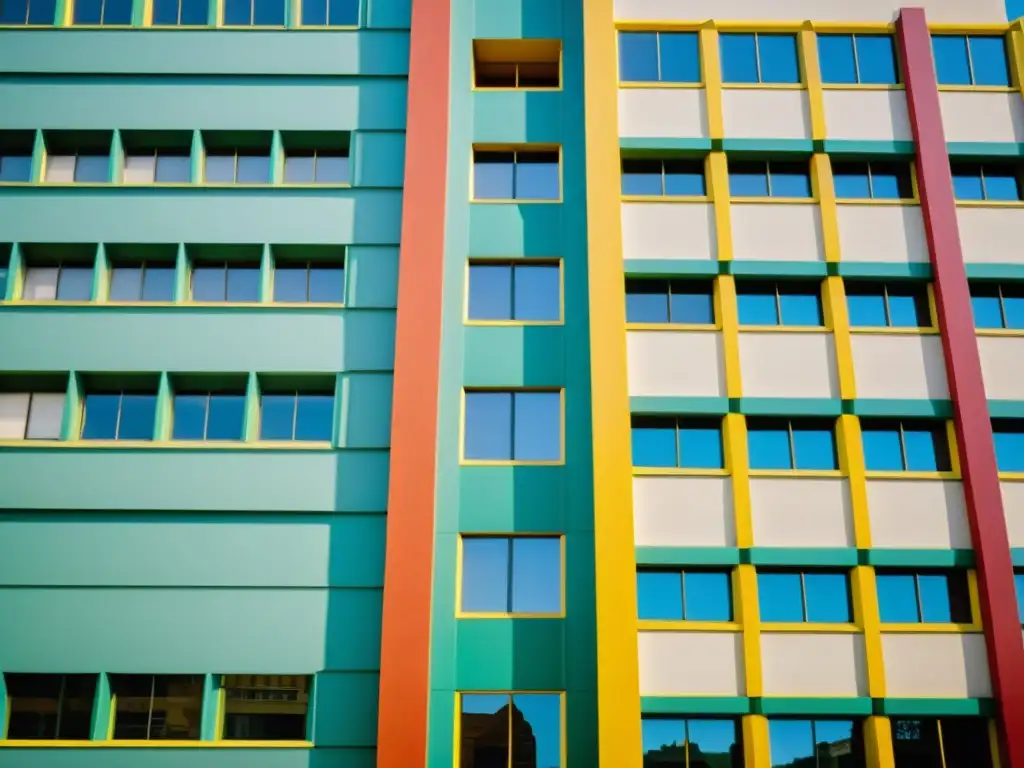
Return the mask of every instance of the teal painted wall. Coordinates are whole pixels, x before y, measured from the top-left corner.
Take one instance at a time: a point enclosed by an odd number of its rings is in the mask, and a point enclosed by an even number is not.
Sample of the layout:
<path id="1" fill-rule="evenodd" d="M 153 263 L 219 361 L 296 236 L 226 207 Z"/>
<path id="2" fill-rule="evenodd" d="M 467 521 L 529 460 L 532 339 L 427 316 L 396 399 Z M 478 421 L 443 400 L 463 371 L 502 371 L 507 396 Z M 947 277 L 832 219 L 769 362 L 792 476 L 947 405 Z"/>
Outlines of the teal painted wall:
<path id="1" fill-rule="evenodd" d="M 260 130 L 351 131 L 351 189 L 62 187 L 22 186 L 0 188 L 0 243 L 347 245 L 345 308 L 36 306 L 0 303 L 0 375 L 31 372 L 310 375 L 336 380 L 334 448 L 296 451 L 242 447 L 189 448 L 5 447 L 0 456 L 0 621 L 0 672 L 251 674 L 315 674 L 311 749 L 0 749 L 0 768 L 369 768 L 374 766 L 399 243 L 403 184 L 410 0 L 364 0 L 361 30 L 336 32 L 17 30 L 0 32 L 0 130 Z"/>
<path id="2" fill-rule="evenodd" d="M 439 425 L 429 733 L 429 765 L 450 766 L 454 762 L 455 694 L 460 691 L 542 690 L 566 692 L 568 765 L 596 766 L 596 666 L 594 640 L 593 523 L 589 380 L 588 296 L 585 205 L 582 45 L 582 3 L 578 0 L 517 0 L 503 4 L 487 0 L 452 0 L 451 98 Z M 566 538 L 566 619 L 455 620 L 457 541 L 459 533 L 563 533 Z M 460 390 L 468 386 L 566 388 L 566 466 L 459 467 Z M 563 260 L 565 325 L 550 327 L 466 327 L 463 319 L 467 257 L 558 257 Z M 472 143 L 554 142 L 563 146 L 563 202 L 559 204 L 477 204 L 469 203 Z M 550 93 L 471 92 L 471 54 L 473 38 L 561 37 L 564 51 L 564 90 Z"/>

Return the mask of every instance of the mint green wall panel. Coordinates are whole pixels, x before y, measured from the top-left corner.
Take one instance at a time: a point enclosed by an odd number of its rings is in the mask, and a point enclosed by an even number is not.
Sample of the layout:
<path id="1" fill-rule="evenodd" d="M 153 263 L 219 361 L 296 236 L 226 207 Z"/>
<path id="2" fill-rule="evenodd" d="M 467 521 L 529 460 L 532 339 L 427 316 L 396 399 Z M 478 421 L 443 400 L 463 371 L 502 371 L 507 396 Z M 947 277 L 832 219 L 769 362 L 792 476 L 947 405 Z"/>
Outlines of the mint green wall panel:
<path id="1" fill-rule="evenodd" d="M 473 15 L 474 21 L 473 36 L 479 38 L 561 38 L 563 34 L 563 23 L 562 14 L 553 0 L 522 0 L 510 3 L 497 3 L 492 0 L 471 0 L 473 4 Z"/>
<path id="2" fill-rule="evenodd" d="M 385 308 L 392 309 L 397 307 L 398 248 L 381 246 L 352 246 L 347 249 L 346 264 L 346 303 L 349 308 Z"/>
<path id="3" fill-rule="evenodd" d="M 349 373 L 342 375 L 342 408 L 339 448 L 385 448 L 390 447 L 392 390 L 393 376 L 389 374 Z"/>
<path id="4" fill-rule="evenodd" d="M 473 140 L 479 143 L 532 142 L 561 144 L 563 139 L 561 102 L 562 92 L 495 92 L 479 91 L 474 93 L 473 104 L 474 111 Z"/>
<path id="5" fill-rule="evenodd" d="M 398 245 L 400 237 L 401 192 L 389 190 L 245 189 L 204 188 L 114 187 L 102 188 L 0 188 L 0 206 L 5 211 L 4 242 L 227 243 Z"/>
<path id="6" fill-rule="evenodd" d="M 564 530 L 565 524 L 565 509 L 567 496 L 565 467 L 557 466 L 501 466 L 497 467 L 464 467 L 459 470 L 460 484 L 459 524 L 462 530 L 477 532 L 547 532 Z"/>
<path id="7" fill-rule="evenodd" d="M 0 30 L 0 71 L 9 73 L 44 74 L 89 72 L 93 74 L 226 75 L 321 75 L 402 76 L 408 73 L 409 34 L 402 31 L 305 31 L 300 34 L 282 34 L 277 31 L 246 30 L 243 34 L 236 31 L 183 30 L 149 30 L 142 34 L 125 34 L 121 31 L 97 30 Z"/>
<path id="8" fill-rule="evenodd" d="M 373 187 L 396 188 L 402 187 L 404 178 L 405 145 L 405 132 L 373 132 L 359 131 L 354 134 L 352 153 L 355 158 L 353 185 L 357 187 Z"/>
<path id="9" fill-rule="evenodd" d="M 0 518 L 0 583 L 11 586 L 313 587 L 383 587 L 384 515 L 339 515 L 308 522 L 289 522 L 287 518 L 239 520 L 238 513 L 195 522 L 183 517 L 152 521 L 153 513 L 132 513 L 114 517 L 68 519 L 64 516 Z M 227 553 L 245 553 L 238 558 Z"/>
<path id="10" fill-rule="evenodd" d="M 198 511 L 243 510 L 251 512 L 383 512 L 387 505 L 388 453 L 384 451 L 283 451 L 252 449 L 224 450 L 140 449 L 134 450 L 74 448 L 40 449 L 6 449 L 0 455 L 0 482 L 5 506 L 10 509 L 72 510 L 76 509 Z"/>
<path id="11" fill-rule="evenodd" d="M 565 690 L 566 684 L 563 662 L 565 650 L 564 621 L 556 619 L 529 619 L 507 620 L 461 619 L 457 621 L 457 654 L 455 686 L 456 690 Z"/>
<path id="12" fill-rule="evenodd" d="M 364 24 L 371 28 L 409 28 L 411 23 L 411 0 L 365 0 L 364 19 Z"/>
<path id="13" fill-rule="evenodd" d="M 514 326 L 502 327 L 468 326 L 465 333 L 464 378 L 465 386 L 528 387 L 565 386 L 565 370 L 564 328 L 559 326 Z"/>
<path id="14" fill-rule="evenodd" d="M 98 748 L 62 749 L 41 748 L 37 749 L 6 749 L 0 749 L 0 768 L 375 768 L 375 750 L 370 748 L 328 749 L 280 749 L 200 748 L 106 749 Z"/>
<path id="15" fill-rule="evenodd" d="M 561 236 L 562 214 L 561 206 L 548 204 L 520 204 L 516 205 L 472 204 L 469 208 L 469 256 L 525 256 L 556 257 L 562 255 L 564 249 Z"/>
<path id="16" fill-rule="evenodd" d="M 383 589 L 332 589 L 328 594 L 328 604 L 326 620 L 326 641 L 324 668 L 360 672 L 379 670 L 381 650 L 381 626 L 383 595 Z"/>
<path id="17" fill-rule="evenodd" d="M 153 80 L 129 76 L 78 78 L 43 76 L 16 83 L 0 81 L 0 103 L 5 104 L 0 120 L 0 128 L 150 129 L 261 130 L 404 130 L 406 117 L 406 80 L 399 78 L 330 79 L 313 77 L 249 82 L 245 79 L 222 84 L 213 78 L 169 77 Z"/>
<path id="18" fill-rule="evenodd" d="M 340 674 L 322 673 L 317 677 L 314 734 L 314 742 L 318 745 L 355 747 L 372 746 L 376 745 L 379 675 L 375 673 L 346 673 Z"/>

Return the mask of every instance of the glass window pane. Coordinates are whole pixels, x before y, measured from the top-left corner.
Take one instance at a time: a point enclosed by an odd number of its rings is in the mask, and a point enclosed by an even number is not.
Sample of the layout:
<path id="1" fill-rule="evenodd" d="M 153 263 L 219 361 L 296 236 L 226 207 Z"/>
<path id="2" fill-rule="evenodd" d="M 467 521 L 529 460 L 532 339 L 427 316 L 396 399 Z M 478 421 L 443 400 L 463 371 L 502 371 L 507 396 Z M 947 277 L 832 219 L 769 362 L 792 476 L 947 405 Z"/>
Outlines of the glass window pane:
<path id="1" fill-rule="evenodd" d="M 510 698 L 507 694 L 462 694 L 460 729 L 461 736 L 460 755 L 462 761 L 468 766 L 503 766 L 507 765 L 511 747 L 510 742 L 509 716 Z M 487 738 L 480 738 L 480 734 L 487 734 Z"/>
<path id="2" fill-rule="evenodd" d="M 933 428 L 927 427 L 917 427 L 904 425 L 904 441 L 907 465 L 907 471 L 949 471 L 949 452 L 945 437 L 944 427 Z"/>
<path id="3" fill-rule="evenodd" d="M 261 399 L 260 428 L 260 440 L 282 440 L 289 441 L 293 439 L 295 414 L 296 396 L 292 394 L 284 395 L 276 395 L 264 394 Z"/>
<path id="4" fill-rule="evenodd" d="M 561 544 L 558 538 L 523 537 L 512 539 L 512 611 L 518 613 L 559 613 L 562 609 Z"/>
<path id="5" fill-rule="evenodd" d="M 104 0 L 103 19 L 103 24 L 110 25 L 126 25 L 131 24 L 132 16 L 132 0 Z"/>
<path id="6" fill-rule="evenodd" d="M 156 399 L 153 395 L 124 394 L 122 398 L 120 419 L 118 427 L 118 440 L 152 440 L 154 432 Z"/>
<path id="7" fill-rule="evenodd" d="M 936 720 L 900 720 L 892 720 L 893 745 L 896 768 L 946 768 L 940 745 Z"/>
<path id="8" fill-rule="evenodd" d="M 53 24 L 55 19 L 55 0 L 30 0 L 28 22 L 31 25 L 38 25 Z"/>
<path id="9" fill-rule="evenodd" d="M 32 161 L 30 156 L 19 156 L 8 155 L 4 156 L 0 156 L 0 181 L 7 182 L 28 182 L 31 178 L 31 169 Z"/>
<path id="10" fill-rule="evenodd" d="M 734 197 L 764 197 L 769 195 L 767 168 L 766 163 L 748 162 L 736 162 L 729 165 L 729 185 L 730 195 Z"/>
<path id="11" fill-rule="evenodd" d="M 658 82 L 657 32 L 619 32 L 618 36 L 619 56 L 619 76 L 621 82 Z"/>
<path id="12" fill-rule="evenodd" d="M 1019 201 L 1021 197 L 1019 181 L 1015 169 L 1003 166 L 987 166 L 984 170 L 984 196 L 986 200 L 1003 201 Z"/>
<path id="13" fill-rule="evenodd" d="M 302 12 L 301 23 L 304 25 L 318 26 L 327 24 L 328 4 L 328 0 L 303 0 L 301 7 Z"/>
<path id="14" fill-rule="evenodd" d="M 223 21 L 224 25 L 251 25 L 251 20 L 252 8 L 251 4 L 252 0 L 224 0 Z"/>
<path id="15" fill-rule="evenodd" d="M 794 425 L 793 432 L 793 451 L 795 458 L 795 468 L 801 470 L 833 470 L 838 468 L 835 446 L 834 434 L 831 428 L 823 427 L 802 427 Z"/>
<path id="16" fill-rule="evenodd" d="M 915 579 L 912 574 L 888 574 L 878 573 L 876 577 L 877 590 L 879 603 L 880 619 L 881 623 L 916 623 L 920 621 L 919 617 Z"/>
<path id="17" fill-rule="evenodd" d="M 805 289 L 780 288 L 779 302 L 782 325 L 809 326 L 819 326 L 823 325 L 819 287 Z"/>
<path id="18" fill-rule="evenodd" d="M 950 603 L 950 592 L 948 578 L 943 574 L 921 574 L 917 576 L 920 599 L 922 621 L 926 623 L 948 623 L 952 622 Z"/>
<path id="19" fill-rule="evenodd" d="M 555 265 L 515 265 L 514 270 L 514 316 L 517 321 L 557 321 L 560 317 L 560 296 L 559 267 Z"/>
<path id="20" fill-rule="evenodd" d="M 92 296 L 93 270 L 91 267 L 63 267 L 60 271 L 56 297 L 58 301 L 89 301 Z"/>
<path id="21" fill-rule="evenodd" d="M 206 440 L 230 440 L 234 441 L 243 439 L 243 427 L 245 407 L 245 395 L 216 394 L 210 397 L 208 422 L 206 430 Z"/>
<path id="22" fill-rule="evenodd" d="M 208 399 L 206 395 L 176 395 L 173 400 L 173 419 L 172 440 L 203 440 L 205 436 L 205 425 Z"/>
<path id="23" fill-rule="evenodd" d="M 474 199 L 513 199 L 513 174 L 514 170 L 513 153 L 491 152 L 476 152 L 474 160 Z"/>
<path id="24" fill-rule="evenodd" d="M 288 155 L 285 160 L 285 183 L 313 183 L 315 176 L 315 158 L 311 155 L 306 156 Z"/>
<path id="25" fill-rule="evenodd" d="M 512 266 L 505 264 L 499 265 L 471 264 L 469 270 L 469 280 L 468 317 L 474 320 L 512 320 Z"/>
<path id="26" fill-rule="evenodd" d="M 306 267 L 292 268 L 286 268 L 277 267 L 274 272 L 274 301 L 281 303 L 305 303 L 308 299 L 307 287 L 308 273 Z"/>
<path id="27" fill-rule="evenodd" d="M 777 197 L 806 198 L 811 197 L 811 185 L 808 167 L 806 163 L 785 163 L 770 163 L 769 168 L 770 196 Z"/>
<path id="28" fill-rule="evenodd" d="M 512 751 L 511 766 L 534 765 L 546 768 L 561 768 L 561 700 L 557 694 L 515 694 L 512 698 L 513 702 L 512 731 Z M 515 709 L 522 713 L 522 718 L 515 717 Z M 482 768 L 489 764 L 481 762 L 476 764 Z"/>
<path id="29" fill-rule="evenodd" d="M 817 37 L 822 83 L 848 84 L 857 83 L 856 69 L 854 60 L 853 41 L 853 35 L 831 35 L 825 34 Z"/>
<path id="30" fill-rule="evenodd" d="M 758 43 L 761 83 L 800 83 L 796 36 L 789 34 L 758 34 Z"/>
<path id="31" fill-rule="evenodd" d="M 802 591 L 800 573 L 786 573 L 758 572 L 757 577 L 760 617 L 762 622 L 804 622 Z"/>
<path id="32" fill-rule="evenodd" d="M 20 25 L 25 24 L 28 17 L 28 0 L 5 0 L 5 2 L 0 4 L 0 25 Z"/>
<path id="33" fill-rule="evenodd" d="M 183 155 L 158 155 L 156 162 L 156 171 L 155 180 L 160 183 L 186 183 L 190 182 L 191 166 L 191 158 Z"/>
<path id="34" fill-rule="evenodd" d="M 209 3 L 205 0 L 180 0 L 181 4 L 181 12 L 180 25 L 197 26 L 209 24 Z"/>
<path id="35" fill-rule="evenodd" d="M 979 166 L 963 165 L 952 165 L 954 195 L 957 200 L 984 200 L 984 193 Z"/>
<path id="36" fill-rule="evenodd" d="M 109 181 L 109 158 L 105 155 L 78 155 L 75 165 L 74 179 L 75 183 L 104 183 Z"/>
<path id="37" fill-rule="evenodd" d="M 994 431 L 995 449 L 999 472 L 1024 472 L 1024 431 L 1002 428 Z"/>
<path id="38" fill-rule="evenodd" d="M 109 293 L 109 300 L 113 302 L 134 301 L 140 300 L 142 293 L 142 272 L 141 268 L 115 267 L 112 271 Z"/>
<path id="39" fill-rule="evenodd" d="M 728 83 L 758 83 L 758 72 L 755 39 L 754 34 L 744 34 L 722 33 L 719 37 L 723 82 Z"/>
<path id="40" fill-rule="evenodd" d="M 715 324 L 714 312 L 713 293 L 711 286 L 703 287 L 685 283 L 673 283 L 670 299 L 670 314 L 672 323 L 691 324 Z"/>
<path id="41" fill-rule="evenodd" d="M 1005 318 L 1005 327 L 1012 329 L 1024 329 L 1024 293 L 1011 292 L 1010 288 L 1004 285 L 1003 292 L 1003 307 Z"/>
<path id="42" fill-rule="evenodd" d="M 626 318 L 628 323 L 669 323 L 668 282 L 661 280 L 626 280 Z"/>
<path id="43" fill-rule="evenodd" d="M 520 153 L 515 166 L 515 199 L 558 199 L 560 193 L 557 155 L 551 155 L 547 153 L 532 155 L 525 153 Z"/>
<path id="44" fill-rule="evenodd" d="M 295 440 L 302 441 L 330 441 L 333 436 L 334 422 L 333 424 L 334 395 L 319 395 L 301 394 L 298 396 L 295 432 Z"/>
<path id="45" fill-rule="evenodd" d="M 506 612 L 509 608 L 509 540 L 505 538 L 463 538 L 462 590 L 461 607 L 463 612 Z"/>
<path id="46" fill-rule="evenodd" d="M 330 0 L 330 10 L 328 23 L 333 26 L 354 26 L 358 25 L 358 8 L 359 0 Z"/>
<path id="47" fill-rule="evenodd" d="M 749 283 L 737 287 L 738 313 L 738 319 L 739 325 L 779 325 L 777 298 L 774 285 L 770 283 Z"/>
<path id="48" fill-rule="evenodd" d="M 144 274 L 142 301 L 161 301 L 168 302 L 174 299 L 175 269 L 172 267 L 147 267 Z"/>
<path id="49" fill-rule="evenodd" d="M 26 439 L 46 439 L 55 440 L 60 438 L 62 428 L 65 402 L 65 395 L 61 393 L 33 393 L 31 397 L 27 428 L 25 432 Z"/>
<path id="50" fill-rule="evenodd" d="M 269 157 L 265 155 L 238 155 L 237 183 L 244 184 L 265 184 L 270 182 L 270 168 Z"/>
<path id="51" fill-rule="evenodd" d="M 652 160 L 624 159 L 621 164 L 621 190 L 623 195 L 649 195 L 658 196 L 663 194 L 662 180 L 663 166 L 662 161 Z"/>
<path id="52" fill-rule="evenodd" d="M 644 419 L 636 418 L 631 429 L 632 465 L 636 467 L 677 467 L 675 424 L 674 419 Z"/>
<path id="53" fill-rule="evenodd" d="M 721 572 L 705 572 L 695 571 L 685 573 L 683 579 L 685 601 L 685 620 L 690 621 L 732 621 L 732 612 L 730 581 L 730 574 Z"/>
<path id="54" fill-rule="evenodd" d="M 896 284 L 889 287 L 889 318 L 891 327 L 906 327 L 923 328 L 931 326 L 930 310 L 926 291 L 917 286 Z"/>
<path id="55" fill-rule="evenodd" d="M 885 327 L 887 323 L 885 295 L 881 285 L 847 283 L 847 300 L 849 320 L 851 327 Z"/>
<path id="56" fill-rule="evenodd" d="M 701 79 L 698 34 L 694 32 L 661 32 L 659 41 L 661 72 L 661 82 L 692 83 L 698 83 Z"/>
<path id="57" fill-rule="evenodd" d="M 676 718 L 642 717 L 642 746 L 645 765 L 655 765 L 659 768 L 687 768 L 686 764 L 685 745 L 687 740 L 685 720 Z"/>
<path id="58" fill-rule="evenodd" d="M 904 465 L 899 430 L 895 428 L 870 426 L 862 423 L 862 439 L 866 465 L 866 469 L 870 471 L 903 471 Z"/>
<path id="59" fill-rule="evenodd" d="M 723 469 L 722 440 L 720 426 L 709 424 L 701 426 L 688 426 L 685 421 L 679 431 L 679 467 L 698 469 Z"/>
<path id="60" fill-rule="evenodd" d="M 976 717 L 951 717 L 941 719 L 942 747 L 947 768 L 992 768 L 992 753 L 989 737 L 988 722 L 986 718 Z"/>
<path id="61" fill-rule="evenodd" d="M 350 165 L 348 157 L 340 155 L 322 155 L 317 156 L 315 182 L 321 184 L 344 184 L 350 182 Z"/>
<path id="62" fill-rule="evenodd" d="M 96 25 L 101 23 L 103 0 L 77 0 L 74 4 L 74 12 L 73 23 L 77 25 Z"/>
<path id="63" fill-rule="evenodd" d="M 345 288 L 344 271 L 343 267 L 311 267 L 309 273 L 309 302 L 314 303 L 344 303 L 344 292 Z"/>
<path id="64" fill-rule="evenodd" d="M 514 459 L 520 461 L 554 461 L 561 458 L 561 398 L 558 392 L 516 392 L 514 398 Z"/>
<path id="65" fill-rule="evenodd" d="M 666 160 L 664 164 L 665 176 L 665 194 L 671 196 L 706 196 L 706 189 L 703 163 L 699 161 L 695 162 L 674 160 Z"/>
<path id="66" fill-rule="evenodd" d="M 1024 624 L 1024 574 L 1020 573 L 1016 573 L 1014 577 L 1015 583 L 1015 589 L 1017 601 L 1019 617 L 1022 624 Z"/>
<path id="67" fill-rule="evenodd" d="M 215 155 L 207 154 L 205 161 L 205 172 L 204 177 L 206 182 L 213 183 L 235 183 L 235 164 L 236 158 L 234 154 L 225 154 Z M 230 5 L 233 0 L 226 0 L 226 4 Z"/>
<path id="68" fill-rule="evenodd" d="M 909 166 L 895 163 L 875 163 L 871 165 L 872 180 L 872 196 L 876 199 L 909 199 L 914 198 Z"/>
<path id="69" fill-rule="evenodd" d="M 822 623 L 846 623 L 851 621 L 847 575 L 838 573 L 806 573 L 804 577 L 804 585 L 806 593 L 807 621 Z"/>
<path id="70" fill-rule="evenodd" d="M 970 36 L 968 40 L 970 49 L 970 59 L 973 71 L 974 84 L 981 86 L 1010 86 L 1010 80 L 1007 53 L 1005 43 L 1005 38 L 1000 36 Z"/>
<path id="71" fill-rule="evenodd" d="M 465 420 L 464 455 L 466 459 L 489 460 L 512 460 L 512 411 L 513 395 L 509 392 L 465 392 Z"/>
<path id="72" fill-rule="evenodd" d="M 751 424 L 748 431 L 748 448 L 750 465 L 750 469 L 769 470 L 785 470 L 792 469 L 792 461 L 790 453 L 790 437 L 787 429 L 783 425 L 769 427 Z"/>
<path id="73" fill-rule="evenodd" d="M 191 286 L 193 301 L 204 302 L 220 302 L 225 300 L 226 288 L 226 270 L 224 266 L 206 267 L 201 266 L 193 268 Z"/>
<path id="74" fill-rule="evenodd" d="M 1003 320 L 1000 302 L 998 295 L 983 295 L 979 296 L 972 296 L 971 302 L 975 325 L 978 329 L 997 329 L 1003 327 Z"/>
<path id="75" fill-rule="evenodd" d="M 125 158 L 123 172 L 123 180 L 125 184 L 147 183 L 151 183 L 155 181 L 156 175 L 156 156 L 149 154 L 142 155 L 130 155 Z"/>
<path id="76" fill-rule="evenodd" d="M 92 394 L 85 397 L 84 420 L 81 436 L 83 440 L 99 439 L 106 440 L 116 439 L 118 414 L 120 406 L 120 395 Z"/>
<path id="77" fill-rule="evenodd" d="M 866 163 L 833 163 L 833 173 L 835 188 L 836 199 L 867 199 L 871 197 L 871 191 L 869 178 L 868 167 Z"/>
<path id="78" fill-rule="evenodd" d="M 896 64 L 895 47 L 893 37 L 889 35 L 856 35 L 857 56 L 860 82 L 866 84 L 895 84 L 900 81 Z"/>
<path id="79" fill-rule="evenodd" d="M 933 54 L 936 67 L 937 82 L 941 85 L 971 85 L 971 80 L 969 68 L 966 37 L 962 36 L 942 35 L 932 35 L 932 42 Z"/>
<path id="80" fill-rule="evenodd" d="M 790 768 L 796 765 L 803 765 L 805 760 L 809 766 L 814 764 L 813 758 L 815 753 L 811 721 L 802 720 L 768 719 L 769 735 L 769 748 L 772 768 Z"/>
<path id="81" fill-rule="evenodd" d="M 819 768 L 845 768 L 865 765 L 862 742 L 859 726 L 848 720 L 819 720 L 814 722 L 814 738 Z"/>
<path id="82" fill-rule="evenodd" d="M 259 301 L 260 271 L 258 267 L 239 267 L 229 266 L 227 270 L 227 282 L 226 301 L 231 302 L 255 302 Z"/>
<path id="83" fill-rule="evenodd" d="M 283 26 L 285 21 L 284 0 L 253 0 L 254 4 L 254 25 L 259 26 Z"/>
<path id="84" fill-rule="evenodd" d="M 683 588 L 681 572 L 637 571 L 637 580 L 638 618 L 644 620 L 683 620 Z"/>
<path id="85" fill-rule="evenodd" d="M 689 768 L 742 768 L 743 764 L 742 744 L 738 734 L 737 724 L 735 720 L 710 718 L 690 718 L 687 723 L 691 760 Z M 699 754 L 706 762 L 702 764 L 696 759 Z"/>

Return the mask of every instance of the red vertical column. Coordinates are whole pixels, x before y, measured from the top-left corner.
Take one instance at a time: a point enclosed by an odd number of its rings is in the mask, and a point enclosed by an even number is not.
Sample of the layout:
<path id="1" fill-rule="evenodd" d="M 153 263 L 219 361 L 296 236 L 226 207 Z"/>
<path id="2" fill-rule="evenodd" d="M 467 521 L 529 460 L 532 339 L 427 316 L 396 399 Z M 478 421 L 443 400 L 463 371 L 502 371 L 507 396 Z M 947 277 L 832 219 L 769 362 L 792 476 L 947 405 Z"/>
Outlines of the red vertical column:
<path id="1" fill-rule="evenodd" d="M 1000 748 L 1003 768 L 1024 768 L 1024 646 L 1017 609 L 1011 555 L 1003 510 L 991 426 L 958 227 L 956 208 L 929 33 L 923 8 L 903 8 L 897 23 L 897 36 L 902 58 L 910 118 L 915 142 L 921 205 L 933 272 L 940 330 L 953 410 L 970 529 L 976 555 L 982 616 L 991 678 L 999 712 Z"/>
<path id="2" fill-rule="evenodd" d="M 404 188 L 399 267 L 388 506 L 382 632 L 377 759 L 378 768 L 425 768 L 427 761 L 431 594 L 434 529 L 435 480 L 448 134 L 450 17 L 449 0 L 412 0 Z"/>

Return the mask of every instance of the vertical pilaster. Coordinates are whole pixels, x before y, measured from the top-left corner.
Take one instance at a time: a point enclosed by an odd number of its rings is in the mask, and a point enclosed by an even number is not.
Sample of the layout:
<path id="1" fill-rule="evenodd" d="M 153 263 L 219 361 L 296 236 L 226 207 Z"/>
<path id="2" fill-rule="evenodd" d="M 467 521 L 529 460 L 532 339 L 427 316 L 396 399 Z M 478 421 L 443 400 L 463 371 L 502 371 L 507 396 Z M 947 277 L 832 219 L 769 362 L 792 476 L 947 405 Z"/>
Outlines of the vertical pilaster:
<path id="1" fill-rule="evenodd" d="M 108 172 L 108 176 L 107 181 L 113 183 L 121 183 L 123 177 L 124 155 L 124 150 L 120 132 L 116 128 L 113 132 L 109 151 Z M 135 5 L 137 10 L 139 4 L 138 0 Z"/>
<path id="2" fill-rule="evenodd" d="M 221 737 L 220 729 L 223 716 L 223 691 L 220 681 L 220 675 L 204 674 L 202 704 L 200 718 L 200 741 L 215 741 Z"/>
<path id="3" fill-rule="evenodd" d="M 45 177 L 45 168 L 46 150 L 44 132 L 40 129 L 35 131 L 33 143 L 32 160 L 30 180 L 32 182 L 38 183 L 43 181 Z"/>
<path id="4" fill-rule="evenodd" d="M 243 442 L 255 442 L 259 440 L 260 398 L 260 388 L 257 373 L 250 373 L 247 379 L 245 409 L 243 423 Z"/>
<path id="5" fill-rule="evenodd" d="M 73 370 L 69 375 L 62 422 L 62 428 L 61 441 L 74 441 L 80 438 L 83 422 L 85 393 L 84 393 L 80 375 Z"/>
<path id="6" fill-rule="evenodd" d="M 205 151 L 201 130 L 193 130 L 192 137 L 190 155 L 190 181 L 193 183 L 200 183 L 204 181 Z M 215 4 L 217 0 L 211 0 L 211 3 Z"/>
<path id="7" fill-rule="evenodd" d="M 111 275 L 111 267 L 108 255 L 104 244 L 100 243 L 97 248 L 94 264 L 92 292 L 92 301 L 100 303 L 104 303 L 108 301 Z"/>
<path id="8" fill-rule="evenodd" d="M 7 279 L 3 299 L 7 301 L 14 301 L 21 298 L 24 281 L 24 258 L 18 243 L 14 243 L 11 250 L 8 264 Z"/>
<path id="9" fill-rule="evenodd" d="M 173 409 L 173 392 L 167 371 L 162 372 L 159 379 L 156 403 L 153 440 L 157 442 L 167 441 L 171 439 L 172 433 Z"/>
<path id="10" fill-rule="evenodd" d="M 90 730 L 90 741 L 109 741 L 112 737 L 113 714 L 115 703 L 113 699 L 109 675 L 105 673 L 98 674 Z"/>
<path id="11" fill-rule="evenodd" d="M 273 302 L 273 294 L 274 260 L 272 250 L 272 246 L 268 244 L 264 244 L 262 248 L 260 268 L 259 299 L 259 303 L 268 303 Z"/>
<path id="12" fill-rule="evenodd" d="M 173 302 L 178 303 L 188 302 L 190 299 L 190 265 L 187 250 L 185 244 L 178 244 L 177 252 L 175 262 L 175 274 L 173 298 Z"/>

